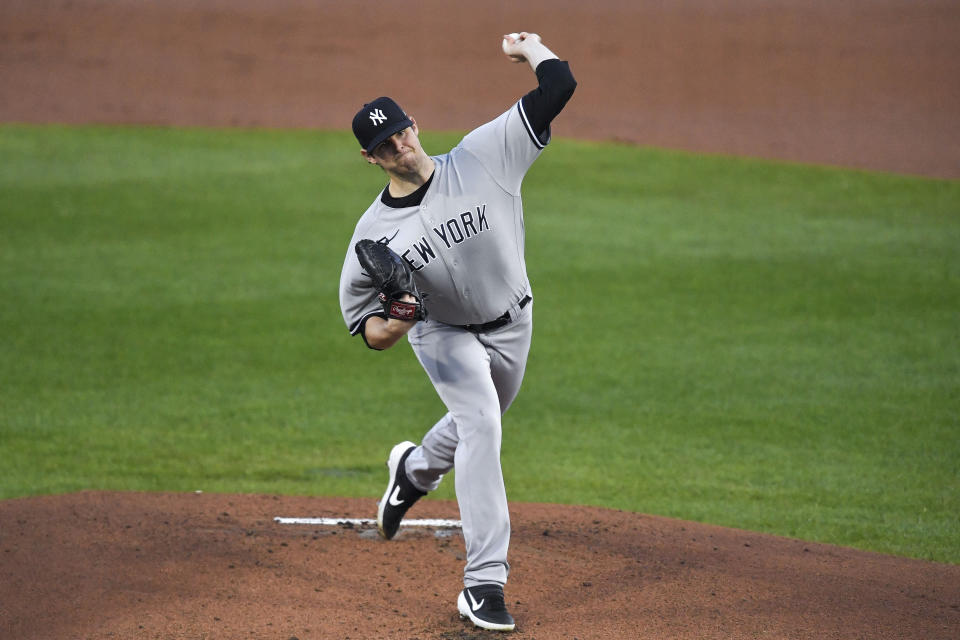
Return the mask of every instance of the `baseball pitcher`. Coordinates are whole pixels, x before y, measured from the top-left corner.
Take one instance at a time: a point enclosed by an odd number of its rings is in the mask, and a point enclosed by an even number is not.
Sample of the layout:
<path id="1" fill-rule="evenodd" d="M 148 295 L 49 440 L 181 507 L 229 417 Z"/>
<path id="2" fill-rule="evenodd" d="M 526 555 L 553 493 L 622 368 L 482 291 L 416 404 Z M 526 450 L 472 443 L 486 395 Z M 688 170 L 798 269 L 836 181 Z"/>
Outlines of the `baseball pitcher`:
<path id="1" fill-rule="evenodd" d="M 558 59 L 535 34 L 524 32 L 505 35 L 501 47 L 510 60 L 531 65 L 539 84 L 495 119 L 470 132 L 455 148 L 443 155 L 429 156 L 420 145 L 418 123 L 388 96 L 364 104 L 352 121 L 363 159 L 383 170 L 389 181 L 357 223 L 342 269 L 339 294 L 343 317 L 351 335 L 360 335 L 368 348 L 387 350 L 405 336 L 448 411 L 416 444 L 408 441 L 395 445 L 388 456 L 388 486 L 379 504 L 377 522 L 382 537 L 392 539 L 408 509 L 422 496 L 438 487 L 444 475 L 453 468 L 466 548 L 464 587 L 457 600 L 459 614 L 481 628 L 509 631 L 515 624 L 505 605 L 503 588 L 508 578 L 509 513 L 500 462 L 501 418 L 518 393 L 531 342 L 533 299 L 524 259 L 524 229 L 521 184 L 525 174 L 551 139 L 551 123 L 575 91 L 576 83 L 567 63 Z"/>

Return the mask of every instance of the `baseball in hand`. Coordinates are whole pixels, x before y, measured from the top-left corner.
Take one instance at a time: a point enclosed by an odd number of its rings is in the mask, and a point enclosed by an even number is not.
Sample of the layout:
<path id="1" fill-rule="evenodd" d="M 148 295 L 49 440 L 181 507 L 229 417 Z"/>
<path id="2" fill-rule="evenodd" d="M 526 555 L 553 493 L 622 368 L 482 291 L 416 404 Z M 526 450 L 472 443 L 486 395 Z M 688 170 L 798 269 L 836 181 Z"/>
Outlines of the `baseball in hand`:
<path id="1" fill-rule="evenodd" d="M 504 37 L 502 44 L 503 51 L 509 55 L 508 48 L 510 44 L 507 39 L 508 37 L 513 39 L 515 43 L 520 41 L 521 37 L 519 33 L 511 33 Z"/>

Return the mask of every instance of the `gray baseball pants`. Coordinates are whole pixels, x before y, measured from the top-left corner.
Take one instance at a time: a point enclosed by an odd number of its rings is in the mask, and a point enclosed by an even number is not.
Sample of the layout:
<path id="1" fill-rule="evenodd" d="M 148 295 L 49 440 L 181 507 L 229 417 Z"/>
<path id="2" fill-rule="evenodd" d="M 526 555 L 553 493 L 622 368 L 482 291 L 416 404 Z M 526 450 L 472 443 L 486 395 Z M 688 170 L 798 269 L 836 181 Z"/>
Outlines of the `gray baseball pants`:
<path id="1" fill-rule="evenodd" d="M 517 395 L 524 373 L 532 335 L 532 302 L 522 309 L 515 307 L 509 311 L 513 322 L 497 330 L 479 334 L 431 320 L 419 322 L 408 334 L 409 342 L 448 411 L 424 436 L 421 444 L 406 459 L 407 478 L 422 491 L 436 490 L 444 474 L 455 468 L 455 489 L 460 510 L 466 548 L 465 587 L 488 583 L 506 584 L 509 569 L 507 558 L 510 534 L 510 524 L 506 493 L 500 463 L 501 435 L 501 417 Z"/>

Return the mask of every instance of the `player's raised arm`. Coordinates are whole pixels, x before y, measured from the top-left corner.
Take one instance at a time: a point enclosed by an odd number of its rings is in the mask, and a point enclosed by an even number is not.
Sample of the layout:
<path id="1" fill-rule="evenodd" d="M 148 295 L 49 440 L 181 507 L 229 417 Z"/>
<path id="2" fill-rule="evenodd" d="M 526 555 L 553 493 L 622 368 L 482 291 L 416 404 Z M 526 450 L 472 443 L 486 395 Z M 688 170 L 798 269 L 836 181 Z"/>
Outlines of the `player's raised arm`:
<path id="1" fill-rule="evenodd" d="M 505 54 L 515 63 L 521 63 L 526 62 L 530 64 L 531 69 L 535 72 L 540 63 L 549 59 L 558 59 L 558 56 L 543 44 L 539 35 L 534 33 L 522 32 L 504 35 L 502 47 Z"/>
<path id="2" fill-rule="evenodd" d="M 503 51 L 511 61 L 518 63 L 527 62 L 538 78 L 538 87 L 522 97 L 522 106 L 526 117 L 541 143 L 545 145 L 550 139 L 549 124 L 558 115 L 574 92 L 577 85 L 567 62 L 563 61 L 542 43 L 540 36 L 534 33 L 521 32 L 504 35 L 502 45 Z"/>

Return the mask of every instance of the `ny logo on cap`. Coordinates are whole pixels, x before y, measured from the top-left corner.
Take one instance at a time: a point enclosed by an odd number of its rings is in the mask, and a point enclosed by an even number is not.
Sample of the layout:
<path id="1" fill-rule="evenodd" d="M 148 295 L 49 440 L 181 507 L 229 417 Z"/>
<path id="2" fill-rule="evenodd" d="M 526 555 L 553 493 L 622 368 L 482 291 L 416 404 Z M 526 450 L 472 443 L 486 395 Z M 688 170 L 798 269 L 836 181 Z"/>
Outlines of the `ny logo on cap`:
<path id="1" fill-rule="evenodd" d="M 383 113 L 382 109 L 375 109 L 377 110 L 369 112 L 369 116 L 372 122 L 375 126 L 378 126 L 384 122 L 387 118 Z"/>

